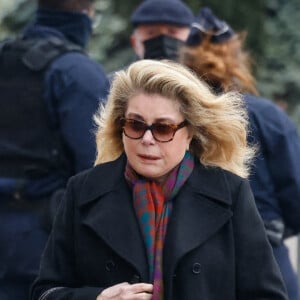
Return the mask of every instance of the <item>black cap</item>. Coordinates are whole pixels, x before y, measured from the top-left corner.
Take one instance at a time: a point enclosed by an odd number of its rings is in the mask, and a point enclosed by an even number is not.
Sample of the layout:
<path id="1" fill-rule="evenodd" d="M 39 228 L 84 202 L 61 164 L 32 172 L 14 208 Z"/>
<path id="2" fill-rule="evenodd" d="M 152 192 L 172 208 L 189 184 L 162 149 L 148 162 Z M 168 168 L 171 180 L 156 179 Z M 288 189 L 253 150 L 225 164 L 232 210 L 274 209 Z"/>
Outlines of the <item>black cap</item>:
<path id="1" fill-rule="evenodd" d="M 191 10 L 186 4 L 179 0 L 144 0 L 134 11 L 131 16 L 131 21 L 134 28 L 140 24 L 150 24 L 157 23 L 170 24 L 180 26 L 190 26 L 194 20 L 194 16 Z"/>
<path id="2" fill-rule="evenodd" d="M 202 37 L 206 34 L 211 35 L 211 43 L 221 43 L 231 38 L 235 33 L 233 30 L 226 22 L 219 19 L 214 15 L 211 9 L 207 7 L 203 7 L 199 12 L 194 23 L 192 23 L 191 31 L 187 40 L 186 44 L 190 46 L 194 46 L 199 45 L 202 41 Z"/>

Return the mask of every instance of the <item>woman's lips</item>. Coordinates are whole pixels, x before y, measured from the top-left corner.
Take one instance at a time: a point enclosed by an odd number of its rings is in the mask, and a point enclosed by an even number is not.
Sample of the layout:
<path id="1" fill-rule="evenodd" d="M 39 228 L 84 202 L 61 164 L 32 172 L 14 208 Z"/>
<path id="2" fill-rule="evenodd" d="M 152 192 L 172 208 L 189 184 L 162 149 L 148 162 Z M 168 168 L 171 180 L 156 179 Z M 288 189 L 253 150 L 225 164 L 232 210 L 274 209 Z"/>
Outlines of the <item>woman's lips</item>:
<path id="1" fill-rule="evenodd" d="M 152 161 L 160 159 L 158 158 L 160 157 L 149 155 L 142 155 L 140 154 L 138 155 L 141 159 L 146 160 L 151 160 Z"/>

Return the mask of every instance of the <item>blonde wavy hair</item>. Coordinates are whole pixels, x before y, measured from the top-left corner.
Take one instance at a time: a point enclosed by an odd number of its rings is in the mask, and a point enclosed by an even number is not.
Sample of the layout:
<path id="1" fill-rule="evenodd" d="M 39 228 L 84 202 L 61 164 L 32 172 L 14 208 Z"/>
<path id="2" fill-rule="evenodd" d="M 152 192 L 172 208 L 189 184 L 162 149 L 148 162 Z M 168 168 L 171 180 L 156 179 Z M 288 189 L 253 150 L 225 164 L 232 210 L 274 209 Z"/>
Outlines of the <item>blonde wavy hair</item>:
<path id="1" fill-rule="evenodd" d="M 117 72 L 114 77 L 106 105 L 100 107 L 99 111 L 95 116 L 95 120 L 98 127 L 96 134 L 97 154 L 95 165 L 116 159 L 124 150 L 122 140 L 122 129 L 121 120 L 125 114 L 129 100 L 134 96 L 141 93 L 152 94 L 158 94 L 179 103 L 180 111 L 187 122 L 193 136 L 189 150 L 206 166 L 215 166 L 223 168 L 243 177 L 248 177 L 249 165 L 255 150 L 249 146 L 246 139 L 248 122 L 246 113 L 240 93 L 232 92 L 218 96 L 214 94 L 206 84 L 198 79 L 188 68 L 174 62 L 166 61 L 148 60 L 144 59 L 132 64 L 125 70 Z"/>
<path id="2" fill-rule="evenodd" d="M 256 82 L 252 74 L 252 70 L 253 62 L 248 52 L 243 49 L 246 36 L 246 32 L 243 32 L 236 34 L 227 40 L 219 43 L 215 43 L 211 42 L 212 35 L 208 33 L 203 35 L 201 43 L 196 46 L 186 46 L 181 49 L 179 61 L 194 71 L 200 78 L 204 80 L 210 85 L 225 92 L 231 91 L 235 90 L 244 93 L 248 92 L 257 95 Z"/>

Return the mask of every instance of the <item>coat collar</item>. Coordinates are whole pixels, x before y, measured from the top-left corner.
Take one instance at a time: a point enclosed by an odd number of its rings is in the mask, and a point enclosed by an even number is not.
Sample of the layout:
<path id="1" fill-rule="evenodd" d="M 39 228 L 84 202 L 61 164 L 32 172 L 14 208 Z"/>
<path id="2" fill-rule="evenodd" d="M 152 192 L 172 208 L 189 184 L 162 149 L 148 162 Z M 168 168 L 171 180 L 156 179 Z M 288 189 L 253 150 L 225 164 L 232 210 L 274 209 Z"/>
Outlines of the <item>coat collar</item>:
<path id="1" fill-rule="evenodd" d="M 80 197 L 80 206 L 95 200 L 102 195 L 114 190 L 118 185 L 123 177 L 126 161 L 126 155 L 123 153 L 117 160 L 99 165 L 90 170 L 87 174 L 84 190 L 85 194 L 84 197 Z M 227 180 L 225 175 L 225 171 L 219 168 L 207 167 L 204 166 L 198 161 L 194 170 L 187 183 L 198 193 L 216 200 L 224 204 L 230 205 L 232 201 Z M 113 169 L 113 175 L 111 174 Z M 109 176 L 105 176 L 106 173 Z"/>
<path id="2" fill-rule="evenodd" d="M 143 239 L 132 204 L 132 196 L 131 191 L 123 175 L 126 159 L 123 154 L 119 159 L 113 162 L 101 165 L 88 172 L 84 186 L 84 197 L 80 197 L 79 205 L 83 216 L 83 223 L 88 226 L 120 256 L 134 267 L 145 282 L 149 281 L 147 257 Z M 179 193 L 174 201 L 174 206 L 167 233 L 164 249 L 165 253 L 164 269 L 166 283 L 170 281 L 176 265 L 180 258 L 203 243 L 222 226 L 228 221 L 232 214 L 228 208 L 232 201 L 225 171 L 215 168 L 206 168 L 196 162 L 194 170 L 186 184 Z M 166 286 L 167 290 L 171 290 L 171 286 Z"/>
<path id="3" fill-rule="evenodd" d="M 30 37 L 34 36 L 39 37 L 47 35 L 59 35 L 84 48 L 85 48 L 91 35 L 92 31 L 92 21 L 88 15 L 84 13 L 78 12 L 65 11 L 55 10 L 43 8 L 39 8 L 36 13 L 36 19 L 34 23 L 29 25 L 24 31 L 25 37 L 31 36 Z"/>
<path id="4" fill-rule="evenodd" d="M 84 185 L 83 190 L 85 194 L 79 198 L 79 207 L 95 200 L 101 196 L 115 189 L 118 185 L 124 176 L 123 175 L 125 169 L 126 159 L 125 154 L 122 154 L 117 160 L 110 162 L 98 165 L 88 171 L 87 171 Z"/>

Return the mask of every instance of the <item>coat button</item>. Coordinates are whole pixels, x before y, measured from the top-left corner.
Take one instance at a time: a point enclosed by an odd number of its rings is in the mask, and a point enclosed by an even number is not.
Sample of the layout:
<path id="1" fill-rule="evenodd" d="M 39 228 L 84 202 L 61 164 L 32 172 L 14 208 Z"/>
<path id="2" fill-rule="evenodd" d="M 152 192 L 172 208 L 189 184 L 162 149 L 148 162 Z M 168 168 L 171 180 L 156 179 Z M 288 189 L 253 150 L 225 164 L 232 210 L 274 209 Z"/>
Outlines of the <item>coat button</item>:
<path id="1" fill-rule="evenodd" d="M 116 267 L 116 265 L 114 261 L 110 260 L 108 262 L 107 260 L 105 267 L 106 271 L 111 272 L 109 271 L 113 271 Z"/>
<path id="2" fill-rule="evenodd" d="M 51 154 L 55 157 L 59 155 L 59 154 L 58 150 L 54 148 L 53 150 L 52 148 Z"/>
<path id="3" fill-rule="evenodd" d="M 193 265 L 192 272 L 195 274 L 199 274 L 201 271 L 201 264 L 199 263 L 194 263 Z"/>

